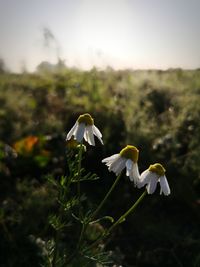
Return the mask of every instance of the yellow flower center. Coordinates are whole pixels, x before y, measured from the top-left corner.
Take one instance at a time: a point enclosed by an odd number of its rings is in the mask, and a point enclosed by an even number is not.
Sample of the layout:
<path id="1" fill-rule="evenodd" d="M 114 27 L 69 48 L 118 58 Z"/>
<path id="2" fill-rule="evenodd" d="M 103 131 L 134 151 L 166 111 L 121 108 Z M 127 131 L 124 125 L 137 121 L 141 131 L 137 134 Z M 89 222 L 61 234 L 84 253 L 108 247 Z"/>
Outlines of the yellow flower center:
<path id="1" fill-rule="evenodd" d="M 135 163 L 138 161 L 139 150 L 134 146 L 128 145 L 120 151 L 120 155 L 125 158 L 130 159 Z"/>
<path id="2" fill-rule="evenodd" d="M 80 123 L 85 123 L 87 125 L 93 125 L 94 123 L 94 121 L 90 114 L 86 113 L 84 114 L 79 116 L 78 120 L 76 120 Z"/>
<path id="3" fill-rule="evenodd" d="M 163 176 L 164 175 L 166 171 L 164 167 L 159 163 L 156 163 L 152 165 L 151 164 L 148 170 L 155 173 L 160 176 Z"/>

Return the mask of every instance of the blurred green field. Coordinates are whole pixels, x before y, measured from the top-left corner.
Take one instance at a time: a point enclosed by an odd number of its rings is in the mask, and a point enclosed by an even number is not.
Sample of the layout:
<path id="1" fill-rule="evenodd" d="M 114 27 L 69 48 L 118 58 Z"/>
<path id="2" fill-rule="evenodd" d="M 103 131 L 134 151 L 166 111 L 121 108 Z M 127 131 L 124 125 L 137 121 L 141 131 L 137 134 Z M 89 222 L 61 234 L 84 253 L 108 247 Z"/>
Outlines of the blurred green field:
<path id="1" fill-rule="evenodd" d="M 47 216 L 55 207 L 56 194 L 44 178 L 50 173 L 57 177 L 66 173 L 66 146 L 65 137 L 79 115 L 86 112 L 90 113 L 95 119 L 95 123 L 102 132 L 104 143 L 103 147 L 97 142 L 97 148 L 89 147 L 87 155 L 84 162 L 86 169 L 96 172 L 101 178 L 98 182 L 84 185 L 84 190 L 91 202 L 97 203 L 102 197 L 113 181 L 114 175 L 107 172 L 106 168 L 100 161 L 105 157 L 116 153 L 128 143 L 136 146 L 140 149 L 139 166 L 141 172 L 148 168 L 150 163 L 161 162 L 167 170 L 166 174 L 172 191 L 169 197 L 160 196 L 158 191 L 152 196 L 148 196 L 143 202 L 133 217 L 129 218 L 115 233 L 108 247 L 113 253 L 116 266 L 121 265 L 127 267 L 151 267 L 164 266 L 200 267 L 200 234 L 199 230 L 200 220 L 200 70 L 184 70 L 178 69 L 163 71 L 133 71 L 129 70 L 117 71 L 110 69 L 99 71 L 95 68 L 90 71 L 82 71 L 75 69 L 64 69 L 58 72 L 41 71 L 31 74 L 26 73 L 20 74 L 0 73 L 0 211 L 0 267 L 39 267 L 42 261 L 42 254 L 38 240 L 48 240 L 53 231 L 46 223 Z M 124 178 L 113 194 L 108 205 L 101 211 L 103 215 L 110 214 L 117 217 L 136 199 L 139 193 L 132 185 L 128 179 Z"/>

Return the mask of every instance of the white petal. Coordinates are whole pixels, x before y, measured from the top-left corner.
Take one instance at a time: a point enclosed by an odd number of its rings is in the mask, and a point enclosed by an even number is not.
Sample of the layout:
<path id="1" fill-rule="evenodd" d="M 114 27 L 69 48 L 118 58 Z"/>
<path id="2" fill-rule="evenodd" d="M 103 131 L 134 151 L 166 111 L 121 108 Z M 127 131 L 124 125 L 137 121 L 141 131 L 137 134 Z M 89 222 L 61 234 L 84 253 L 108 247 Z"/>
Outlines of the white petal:
<path id="1" fill-rule="evenodd" d="M 81 142 L 83 139 L 84 134 L 85 130 L 85 124 L 84 123 L 80 123 L 80 125 L 78 122 L 78 127 L 76 132 L 75 135 L 75 139 L 79 142 Z"/>
<path id="2" fill-rule="evenodd" d="M 102 144 L 103 144 L 103 142 L 101 138 L 102 138 L 102 135 L 99 129 L 94 125 L 92 126 L 94 135 L 96 135 L 98 139 L 99 139 Z"/>
<path id="3" fill-rule="evenodd" d="M 155 192 L 158 180 L 158 178 L 156 174 L 153 176 L 151 176 L 151 178 L 147 186 L 147 190 L 148 194 L 153 194 Z"/>
<path id="4" fill-rule="evenodd" d="M 128 176 L 129 177 L 132 182 L 133 180 L 133 178 L 130 171 L 132 171 L 130 169 L 126 168 L 126 176 Z"/>
<path id="5" fill-rule="evenodd" d="M 127 160 L 126 161 L 126 168 L 130 170 L 132 169 L 133 165 L 133 161 L 129 159 Z"/>
<path id="6" fill-rule="evenodd" d="M 85 141 L 89 143 L 88 136 L 88 134 L 86 130 L 85 129 L 84 136 Z"/>
<path id="7" fill-rule="evenodd" d="M 156 173 L 152 172 L 147 169 L 147 170 L 144 171 L 140 176 L 140 180 L 138 186 L 138 188 L 140 188 L 146 184 L 148 184 L 150 182 L 151 178 L 155 178 L 155 176 L 158 180 L 158 175 Z"/>
<path id="8" fill-rule="evenodd" d="M 129 177 L 131 181 L 134 181 L 134 185 L 137 186 L 139 182 L 140 176 L 137 163 L 133 163 L 132 168 L 130 172 Z"/>
<path id="9" fill-rule="evenodd" d="M 94 136 L 93 133 L 92 127 L 90 124 L 88 127 L 87 125 L 85 131 L 87 136 L 87 140 L 89 144 L 95 146 Z"/>
<path id="10" fill-rule="evenodd" d="M 142 172 L 141 176 L 141 180 L 146 180 L 149 175 L 151 175 L 151 173 L 148 169 L 146 170 L 143 172 Z"/>
<path id="11" fill-rule="evenodd" d="M 99 129 L 94 125 L 93 124 L 93 129 L 94 133 L 98 138 L 102 138 L 102 135 Z"/>
<path id="12" fill-rule="evenodd" d="M 144 186 L 146 184 L 148 184 L 151 178 L 152 174 L 152 171 L 151 173 L 148 169 L 143 172 L 142 173 L 140 176 L 140 179 L 139 179 L 137 187 L 140 188 Z"/>
<path id="13" fill-rule="evenodd" d="M 126 159 L 125 159 L 120 156 L 119 158 L 110 165 L 109 170 L 113 171 L 116 175 L 120 174 L 121 172 L 125 167 L 125 165 Z"/>
<path id="14" fill-rule="evenodd" d="M 132 178 L 131 172 L 133 165 L 133 161 L 129 159 L 127 160 L 126 161 L 126 176 L 129 176 L 130 180 L 133 181 L 133 176 Z"/>
<path id="15" fill-rule="evenodd" d="M 119 154 L 115 154 L 102 160 L 103 163 L 111 163 L 116 159 L 120 157 L 120 155 Z"/>
<path id="16" fill-rule="evenodd" d="M 161 176 L 160 179 L 160 188 L 161 186 L 160 195 L 163 191 L 164 195 L 169 195 L 170 194 L 170 190 L 168 182 L 165 175 L 163 176 Z"/>
<path id="17" fill-rule="evenodd" d="M 70 140 L 73 135 L 75 135 L 76 129 L 77 131 L 78 123 L 77 121 L 68 133 L 66 139 L 66 140 Z"/>
<path id="18" fill-rule="evenodd" d="M 119 164 L 120 164 L 122 160 L 121 156 L 118 157 L 110 163 L 105 164 L 109 167 L 110 172 L 111 171 L 115 171 L 115 170 Z"/>

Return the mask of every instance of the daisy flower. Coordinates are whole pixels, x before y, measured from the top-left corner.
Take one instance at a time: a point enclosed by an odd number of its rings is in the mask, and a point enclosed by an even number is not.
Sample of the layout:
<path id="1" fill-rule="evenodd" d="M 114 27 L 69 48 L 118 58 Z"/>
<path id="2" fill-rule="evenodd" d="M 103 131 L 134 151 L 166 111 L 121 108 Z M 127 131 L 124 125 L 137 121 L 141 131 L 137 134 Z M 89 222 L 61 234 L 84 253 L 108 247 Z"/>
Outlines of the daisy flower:
<path id="1" fill-rule="evenodd" d="M 139 180 L 140 175 L 139 174 L 137 162 L 138 160 L 139 151 L 135 146 L 127 145 L 126 147 L 121 150 L 119 154 L 115 154 L 102 160 L 102 162 L 106 164 L 108 167 L 109 171 L 113 171 L 116 175 L 119 175 L 122 171 L 125 167 L 126 169 L 126 176 L 130 176 L 129 177 L 131 181 L 134 181 L 135 186 L 136 186 Z"/>
<path id="2" fill-rule="evenodd" d="M 164 195 L 168 195 L 170 194 L 170 190 L 167 179 L 166 180 L 165 171 L 166 171 L 163 166 L 159 163 L 154 163 L 156 164 L 150 165 L 150 167 L 141 174 L 140 182 L 138 183 L 138 187 L 140 188 L 145 185 L 147 185 L 146 187 L 148 194 L 152 194 L 155 192 L 157 185 L 158 181 L 160 184 L 160 194 L 164 193 Z"/>
<path id="3" fill-rule="evenodd" d="M 102 144 L 103 144 L 102 137 L 102 135 L 98 128 L 94 125 L 94 121 L 90 114 L 86 113 L 84 114 L 79 116 L 79 117 L 74 125 L 67 135 L 66 140 L 70 140 L 72 137 L 73 136 L 76 141 L 81 142 L 82 142 L 83 138 L 84 138 L 86 142 L 87 142 L 91 145 L 95 146 L 94 134 L 99 139 Z"/>

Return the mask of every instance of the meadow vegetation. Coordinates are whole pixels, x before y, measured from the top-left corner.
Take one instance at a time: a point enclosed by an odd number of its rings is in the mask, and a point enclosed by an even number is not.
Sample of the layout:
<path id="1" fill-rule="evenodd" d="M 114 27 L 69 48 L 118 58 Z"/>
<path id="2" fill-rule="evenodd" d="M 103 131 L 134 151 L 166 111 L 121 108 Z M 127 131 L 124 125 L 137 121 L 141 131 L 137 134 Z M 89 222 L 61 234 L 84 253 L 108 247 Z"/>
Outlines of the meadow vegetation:
<path id="1" fill-rule="evenodd" d="M 166 71 L 151 70 L 147 71 L 132 70 L 116 71 L 110 68 L 101 71 L 94 68 L 89 71 L 65 68 L 58 71 L 41 70 L 34 73 L 15 74 L 7 72 L 0 73 L 0 237 L 0 267 L 32 267 L 47 266 L 44 258 L 47 246 L 51 247 L 51 240 L 55 237 L 56 219 L 51 217 L 58 208 L 58 192 L 53 181 L 59 181 L 60 177 L 69 173 L 67 162 L 70 149 L 65 141 L 66 135 L 80 114 L 88 112 L 95 118 L 95 123 L 103 134 L 104 147 L 98 141 L 95 149 L 89 145 L 83 159 L 83 166 L 87 172 L 95 173 L 100 179 L 92 181 L 85 181 L 81 186 L 84 193 L 83 200 L 86 206 L 94 209 L 114 181 L 114 174 L 108 172 L 106 166 L 100 162 L 105 157 L 117 153 L 128 144 L 136 146 L 140 152 L 140 172 L 144 171 L 152 163 L 161 162 L 167 171 L 166 175 L 171 189 L 171 195 L 167 197 L 159 195 L 159 191 L 145 198 L 133 216 L 117 228 L 108 241 L 102 243 L 110 258 L 106 266 L 145 267 L 171 266 L 196 267 L 200 266 L 200 234 L 199 230 L 200 220 L 200 70 L 192 70 L 170 69 Z M 124 175 L 108 201 L 100 212 L 102 216 L 109 215 L 117 219 L 141 193 L 130 182 Z M 76 218 L 67 225 L 62 238 L 60 250 L 73 248 L 74 239 L 78 239 L 81 230 L 74 227 Z M 94 223 L 89 232 L 87 238 L 92 241 L 109 223 L 108 221 Z M 88 257 L 88 266 L 103 266 L 96 260 Z M 75 262 L 68 266 L 86 266 L 86 263 L 77 257 Z"/>

